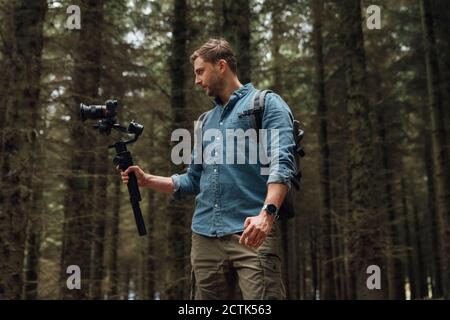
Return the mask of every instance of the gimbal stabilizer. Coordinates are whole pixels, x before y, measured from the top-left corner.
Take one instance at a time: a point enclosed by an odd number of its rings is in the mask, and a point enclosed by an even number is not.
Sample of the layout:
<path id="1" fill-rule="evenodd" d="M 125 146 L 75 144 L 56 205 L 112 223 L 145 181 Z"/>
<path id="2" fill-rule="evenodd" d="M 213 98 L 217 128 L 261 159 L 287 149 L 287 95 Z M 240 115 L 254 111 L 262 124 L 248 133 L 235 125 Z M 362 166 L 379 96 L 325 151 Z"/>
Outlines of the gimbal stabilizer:
<path id="1" fill-rule="evenodd" d="M 125 141 L 121 140 L 113 144 L 108 146 L 108 148 L 115 148 L 116 154 L 113 160 L 114 165 L 125 171 L 128 167 L 133 165 L 132 157 L 126 145 L 136 142 L 138 138 L 142 133 L 144 127 L 136 122 L 131 121 L 128 128 L 124 127 L 117 123 L 116 116 L 117 101 L 113 100 L 108 100 L 104 106 L 103 105 L 97 106 L 98 105 L 88 106 L 81 103 L 80 106 L 81 120 L 84 121 L 87 119 L 102 119 L 92 126 L 102 134 L 109 135 L 112 129 L 118 130 L 118 131 L 134 135 L 133 138 Z M 139 204 L 141 197 L 136 177 L 134 171 L 128 174 L 129 180 L 127 185 L 131 204 L 135 219 L 138 232 L 140 236 L 146 235 L 146 230 L 145 225 Z"/>

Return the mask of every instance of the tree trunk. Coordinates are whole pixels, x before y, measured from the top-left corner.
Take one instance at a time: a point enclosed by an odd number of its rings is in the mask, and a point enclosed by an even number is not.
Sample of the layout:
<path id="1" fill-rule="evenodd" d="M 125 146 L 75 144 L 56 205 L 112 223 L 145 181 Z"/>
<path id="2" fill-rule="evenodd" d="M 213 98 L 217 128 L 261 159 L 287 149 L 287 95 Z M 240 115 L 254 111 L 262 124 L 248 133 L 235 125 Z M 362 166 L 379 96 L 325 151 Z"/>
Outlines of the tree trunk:
<path id="1" fill-rule="evenodd" d="M 93 223 L 91 247 L 92 249 L 91 255 L 92 259 L 91 264 L 92 275 L 90 281 L 90 297 L 96 300 L 103 299 L 107 290 L 103 290 L 103 282 L 105 275 L 106 266 L 104 258 L 105 258 L 106 225 L 107 213 L 110 210 L 108 192 L 108 179 L 112 166 L 111 160 L 109 156 L 108 150 L 102 150 L 97 156 L 96 160 L 98 164 L 96 171 L 98 175 L 96 182 L 95 210 L 93 214 Z M 119 84 L 107 83 L 104 90 L 102 101 L 116 97 L 123 102 L 124 92 L 123 86 Z M 106 137 L 102 137 L 98 140 L 100 145 L 106 145 L 110 144 L 110 139 Z M 104 75 L 105 79 L 109 77 L 113 78 L 119 76 L 114 74 L 108 75 L 106 70 Z M 115 180 L 120 181 L 120 177 L 115 177 Z M 122 109 L 118 116 L 124 113 Z"/>
<path id="2" fill-rule="evenodd" d="M 299 246 L 299 256 L 298 263 L 299 267 L 297 269 L 299 272 L 299 294 L 298 299 L 305 300 L 303 299 L 308 299 L 306 280 L 307 278 L 307 264 L 306 262 L 308 257 L 307 256 L 307 237 L 301 237 L 303 238 L 297 237 L 300 238 L 298 242 Z M 298 219 L 297 227 L 299 228 L 300 226 L 300 219 Z"/>
<path id="3" fill-rule="evenodd" d="M 131 288 L 130 284 L 131 280 L 131 272 L 132 274 L 131 267 L 128 265 L 126 265 L 124 274 L 121 296 L 122 294 L 121 300 L 129 300 L 130 296 L 130 292 L 132 288 Z"/>
<path id="4" fill-rule="evenodd" d="M 355 276 L 352 270 L 351 261 L 352 263 L 350 247 L 351 243 L 350 231 L 352 227 L 350 224 L 351 220 L 351 209 L 350 207 L 352 203 L 351 182 L 351 171 L 349 167 L 348 169 L 346 183 L 346 190 L 347 200 L 345 210 L 346 213 L 344 227 L 343 225 L 344 233 L 344 262 L 345 270 L 347 299 L 354 300 L 356 299 L 356 285 Z"/>
<path id="5" fill-rule="evenodd" d="M 171 77 L 171 106 L 173 114 L 173 128 L 186 127 L 187 124 L 185 110 L 185 84 L 186 80 L 185 67 L 188 58 L 186 52 L 186 44 L 187 38 L 186 31 L 187 27 L 186 16 L 187 5 L 185 0 L 175 0 L 174 15 L 172 25 L 173 34 L 172 51 L 170 63 Z M 188 293 L 185 289 L 189 287 L 185 277 L 186 269 L 189 264 L 186 260 L 186 254 L 187 250 L 185 242 L 179 240 L 185 238 L 185 234 L 189 229 L 187 226 L 187 214 L 183 207 L 172 201 L 168 206 L 169 224 L 168 247 L 171 263 L 167 270 L 167 278 L 169 286 L 167 290 L 167 299 L 182 299 L 187 298 Z M 171 166 L 176 170 L 175 166 Z"/>
<path id="6" fill-rule="evenodd" d="M 36 142 L 33 155 L 31 156 L 32 162 L 32 171 L 31 175 L 32 179 L 29 186 L 32 193 L 31 205 L 29 211 L 31 215 L 27 227 L 27 245 L 25 261 L 25 282 L 23 290 L 23 299 L 32 300 L 38 299 L 38 291 L 40 264 L 40 250 L 42 238 L 43 224 L 43 215 L 45 212 L 45 206 L 43 201 L 44 191 L 44 182 L 46 179 L 46 173 L 48 169 L 46 165 L 44 140 L 46 136 L 41 136 Z M 35 115 L 36 131 L 41 131 L 37 128 L 43 128 L 45 119 Z"/>
<path id="7" fill-rule="evenodd" d="M 431 132 L 428 123 L 430 119 L 427 106 L 422 106 L 422 118 L 424 119 L 423 132 L 424 158 L 427 181 L 427 202 L 426 206 L 427 214 L 427 220 L 429 228 L 428 236 L 431 244 L 429 247 L 431 259 L 430 263 L 431 269 L 431 276 L 432 292 L 433 298 L 442 297 L 443 293 L 442 284 L 442 277 L 440 257 L 441 247 L 439 232 L 439 225 L 435 200 L 434 168 L 433 164 Z"/>
<path id="8" fill-rule="evenodd" d="M 299 217 L 295 217 L 294 222 L 293 228 L 295 231 L 293 240 L 294 248 L 294 253 L 296 257 L 294 266 L 294 270 L 293 274 L 294 278 L 294 291 L 292 295 L 294 299 L 302 299 L 304 288 L 302 281 L 303 279 L 303 269 L 302 260 L 304 260 L 303 240 L 300 237 L 299 227 L 300 225 L 300 221 Z"/>
<path id="9" fill-rule="evenodd" d="M 273 81 L 271 86 L 273 91 L 281 95 L 283 91 L 283 75 L 282 68 L 283 58 L 280 52 L 280 48 L 283 40 L 282 16 L 284 3 L 279 1 L 270 1 L 272 16 L 272 39 L 271 43 L 272 63 L 272 68 L 273 70 L 272 75 Z"/>
<path id="10" fill-rule="evenodd" d="M 435 173 L 436 206 L 439 222 L 441 270 L 448 270 L 450 257 L 450 232 L 449 228 L 450 218 L 450 181 L 449 156 L 447 146 L 447 140 L 444 123 L 445 116 L 440 85 L 440 72 L 437 57 L 431 5 L 430 1 L 420 0 L 423 35 L 427 75 L 429 106 L 432 120 L 431 123 L 432 141 L 433 157 Z M 443 272 L 442 281 L 443 292 L 445 299 L 450 299 L 450 272 Z"/>
<path id="11" fill-rule="evenodd" d="M 442 83 L 441 90 L 443 94 L 442 98 L 444 102 L 450 100 L 450 55 L 447 53 L 450 52 L 450 40 L 448 36 L 448 21 L 450 21 L 450 7 L 447 1 L 431 1 L 433 16 L 433 23 L 435 32 L 436 44 L 436 51 L 438 58 L 441 72 L 440 74 Z M 450 110 L 444 108 L 445 120 L 445 129 L 447 136 L 447 142 L 450 142 Z M 450 148 L 448 144 L 446 148 Z"/>
<path id="12" fill-rule="evenodd" d="M 337 224 L 332 219 L 331 223 L 332 231 L 332 256 L 334 260 L 333 262 L 334 286 L 334 299 L 342 299 L 342 295 L 341 278 L 342 273 L 341 270 L 341 262 L 340 264 L 341 258 L 340 233 Z"/>
<path id="13" fill-rule="evenodd" d="M 321 163 L 320 168 L 321 211 L 321 235 L 322 253 L 321 255 L 323 264 L 321 268 L 322 276 L 322 280 L 321 299 L 327 300 L 332 299 L 336 299 L 335 276 L 335 268 L 333 260 L 332 226 L 331 207 L 330 173 L 329 158 L 328 132 L 327 125 L 327 107 L 325 97 L 325 91 L 324 68 L 322 46 L 322 24 L 321 13 L 323 10 L 323 2 L 319 0 L 313 2 L 312 8 L 315 62 L 317 107 L 317 115 L 319 119 L 319 139 Z"/>
<path id="14" fill-rule="evenodd" d="M 5 103 L 11 107 L 4 116 L 8 121 L 8 128 L 4 128 L 2 145 L 1 149 L 3 160 L 1 170 L 1 187 L 0 202 L 2 206 L 0 210 L 0 297 L 7 299 L 19 299 L 22 293 L 24 256 L 25 250 L 27 221 L 30 217 L 29 208 L 32 195 L 30 188 L 32 184 L 33 163 L 37 140 L 36 129 L 40 115 L 39 104 L 41 68 L 41 57 L 43 45 L 43 23 L 47 9 L 47 1 L 41 0 L 32 2 L 16 1 L 14 9 L 14 40 L 11 44 L 12 65 L 11 84 L 6 95 L 10 97 L 11 101 Z"/>
<path id="15" fill-rule="evenodd" d="M 0 28 L 2 40 L 0 43 L 1 52 L 0 59 L 0 73 L 3 77 L 0 77 L 0 114 L 2 115 L 0 118 L 0 154 L 4 155 L 4 145 L 6 128 L 5 127 L 8 122 L 8 116 L 11 105 L 11 95 L 10 93 L 14 70 L 14 57 L 13 57 L 15 48 L 14 39 L 15 32 L 14 31 L 14 11 L 15 3 L 12 1 L 8 2 L 3 2 L 2 11 L 0 11 Z M 0 205 L 1 207 L 3 202 L 2 187 L 2 181 L 1 170 L 0 173 Z M 0 157 L 0 171 L 3 166 L 4 157 Z"/>
<path id="16" fill-rule="evenodd" d="M 379 202 L 375 185 L 376 181 L 376 160 L 375 151 L 372 145 L 372 131 L 369 116 L 369 105 L 367 95 L 367 86 L 364 45 L 362 27 L 361 6 L 359 0 L 349 0 L 342 3 L 340 7 L 341 11 L 342 27 L 346 50 L 345 54 L 347 91 L 347 110 L 350 116 L 350 121 L 349 125 L 351 144 L 349 169 L 351 173 L 352 223 L 353 231 L 350 241 L 351 250 L 353 254 L 352 261 L 352 271 L 356 276 L 357 282 L 356 286 L 358 299 L 385 299 L 387 295 L 387 288 L 370 290 L 366 284 L 369 275 L 365 272 L 370 265 L 376 265 L 382 270 L 386 270 L 383 264 L 382 243 L 383 238 L 382 231 L 384 218 L 380 217 Z M 381 277 L 386 276 L 381 271 Z"/>
<path id="17" fill-rule="evenodd" d="M 65 299 L 88 299 L 90 291 L 92 230 L 92 214 L 95 207 L 94 191 L 95 181 L 92 177 L 96 171 L 96 158 L 92 151 L 96 138 L 96 134 L 89 125 L 74 121 L 71 131 L 72 147 L 71 162 L 72 175 L 67 178 L 67 192 L 65 208 L 63 245 L 61 257 L 61 285 L 60 298 Z M 78 31 L 77 45 L 73 50 L 75 66 L 73 72 L 73 81 L 72 90 L 73 94 L 71 114 L 73 119 L 79 118 L 79 106 L 81 102 L 88 104 L 98 104 L 101 67 L 103 11 L 103 1 L 84 0 L 81 4 L 83 15 L 82 29 Z M 69 290 L 66 285 L 67 276 L 66 271 L 69 265 L 76 265 L 80 267 L 81 275 L 81 290 Z"/>
<path id="18" fill-rule="evenodd" d="M 389 299 L 394 300 L 403 300 L 405 299 L 404 267 L 401 258 L 397 252 L 401 245 L 399 234 L 400 234 L 400 228 L 399 228 L 393 200 L 392 183 L 392 178 L 391 169 L 389 168 L 387 151 L 385 147 L 385 143 L 382 139 L 382 155 L 383 167 L 386 173 L 385 186 L 386 207 L 389 221 L 390 245 L 390 256 L 388 259 L 388 275 L 389 295 Z"/>
<path id="19" fill-rule="evenodd" d="M 29 224 L 28 228 L 29 230 L 27 234 L 27 245 L 25 265 L 25 282 L 23 296 L 24 300 L 36 300 L 38 297 L 38 286 L 39 266 L 41 238 L 41 231 L 42 226 L 40 221 L 35 221 Z M 40 205 L 37 209 L 38 210 L 42 208 Z"/>
<path id="20" fill-rule="evenodd" d="M 407 260 L 406 267 L 406 274 L 408 278 L 410 295 L 411 299 L 416 298 L 416 279 L 414 275 L 413 257 L 412 250 L 413 250 L 411 240 L 411 223 L 410 221 L 408 204 L 406 196 L 406 188 L 404 179 L 402 177 L 401 182 L 401 202 L 403 219 L 404 227 L 404 235 L 405 233 L 404 243 L 406 247 L 407 252 L 406 253 L 406 262 Z"/>
<path id="21" fill-rule="evenodd" d="M 96 185 L 97 190 L 95 199 L 96 203 L 95 204 L 96 208 L 93 217 L 93 237 L 91 245 L 92 247 L 92 264 L 91 266 L 92 272 L 90 292 L 90 297 L 97 300 L 102 299 L 104 295 L 102 288 L 105 267 L 104 262 L 104 251 L 105 235 L 106 213 L 109 208 L 107 192 L 108 188 L 108 181 L 107 176 L 110 166 L 110 160 L 108 157 L 108 152 L 105 151 L 97 156 L 99 165 L 98 172 L 101 175 L 97 178 Z"/>
<path id="22" fill-rule="evenodd" d="M 120 282 L 119 269 L 119 247 L 120 233 L 119 229 L 120 223 L 120 214 L 122 194 L 122 188 L 126 187 L 122 183 L 119 176 L 113 178 L 113 190 L 111 193 L 111 199 L 107 202 L 111 204 L 109 211 L 111 211 L 111 215 L 107 215 L 107 212 L 102 214 L 109 219 L 110 239 L 108 239 L 107 253 L 108 259 L 105 266 L 108 273 L 108 279 L 107 288 L 105 288 L 108 299 L 116 300 L 120 299 L 119 286 Z M 108 99 L 114 97 L 120 102 L 126 101 L 125 100 L 126 83 L 121 80 L 119 82 L 109 83 L 105 85 L 105 92 L 104 97 Z M 122 71 L 119 69 L 109 69 L 104 73 L 103 82 L 107 82 L 110 79 L 121 79 Z M 124 108 L 119 107 L 117 118 L 122 119 L 125 112 Z M 109 157 L 106 163 L 111 163 L 111 159 Z M 112 41 L 109 37 L 106 41 Z M 101 144 L 106 146 L 106 142 Z M 103 155 L 107 155 L 106 151 Z M 106 173 L 110 172 L 106 169 Z M 128 201 L 126 205 L 130 205 Z M 105 251 L 104 247 L 102 250 Z"/>
<path id="23" fill-rule="evenodd" d="M 227 41 L 228 41 L 235 52 L 238 60 L 238 69 L 237 73 L 240 80 L 243 84 L 247 83 L 251 81 L 251 74 L 250 29 L 250 25 L 251 13 L 249 0 L 223 0 L 222 4 L 223 14 L 223 35 Z"/>
<path id="24" fill-rule="evenodd" d="M 389 111 L 384 102 L 383 94 L 381 91 L 380 84 L 382 80 L 379 72 L 374 71 L 375 83 L 376 99 L 379 104 L 376 109 L 377 117 L 378 136 L 381 156 L 381 166 L 383 174 L 383 188 L 382 203 L 384 203 L 384 210 L 387 212 L 389 240 L 389 257 L 387 258 L 388 272 L 387 278 L 388 285 L 389 299 L 394 300 L 405 300 L 405 283 L 404 268 L 401 257 L 398 252 L 401 245 L 400 236 L 400 230 L 394 203 L 395 194 L 393 189 L 394 177 L 394 171 L 392 161 L 392 157 L 391 142 L 388 136 L 386 118 Z"/>
<path id="25" fill-rule="evenodd" d="M 150 299 L 155 299 L 156 289 L 156 250 L 155 227 L 155 209 L 157 205 L 156 199 L 154 191 L 149 191 L 148 194 L 149 203 L 148 216 L 148 232 L 149 234 L 147 244 L 146 272 L 146 278 L 147 294 Z"/>
<path id="26" fill-rule="evenodd" d="M 213 0 L 213 4 L 214 20 L 212 28 L 212 36 L 217 38 L 222 36 L 223 16 L 223 0 Z"/>
<path id="27" fill-rule="evenodd" d="M 156 224 L 155 208 L 157 208 L 156 193 L 152 190 L 148 190 L 147 196 L 149 205 L 148 204 L 147 222 L 148 220 L 147 226 L 148 234 L 146 246 L 145 263 L 145 283 L 146 289 L 145 289 L 148 299 L 155 299 L 156 289 L 156 242 L 156 235 L 155 222 Z M 155 116 L 152 114 L 150 122 L 150 130 L 152 137 L 156 133 L 154 124 Z M 155 150 L 156 146 L 156 142 L 155 139 L 151 139 L 150 145 L 152 150 Z M 151 157 L 149 166 L 154 169 L 156 165 Z"/>
<path id="28" fill-rule="evenodd" d="M 295 267 L 297 257 L 295 244 L 292 240 L 295 236 L 296 232 L 296 228 L 292 228 L 292 224 L 290 220 L 281 220 L 280 223 L 282 250 L 282 265 L 283 279 L 285 280 L 286 294 L 286 299 L 291 299 L 294 297 L 294 293 L 296 286 L 296 279 L 295 275 L 297 274 Z M 271 25 L 272 31 L 272 43 L 271 50 L 273 59 L 272 62 L 274 70 L 273 75 L 272 90 L 278 94 L 283 95 L 282 73 L 280 69 L 282 61 L 282 57 L 279 52 L 282 33 L 280 29 L 280 22 L 282 10 L 282 3 L 274 1 L 268 2 L 272 15 Z"/>
<path id="29" fill-rule="evenodd" d="M 118 265 L 118 253 L 119 245 L 118 247 L 120 233 L 119 235 L 120 208 L 121 204 L 120 202 L 121 196 L 121 186 L 122 184 L 120 179 L 114 179 L 114 192 L 112 212 L 111 227 L 111 242 L 110 249 L 109 272 L 109 288 L 108 299 L 119 299 L 119 295 L 118 288 L 119 284 Z"/>
<path id="30" fill-rule="evenodd" d="M 418 208 L 417 199 L 414 191 L 412 194 L 412 209 L 412 213 L 413 240 L 414 238 L 413 244 L 414 248 L 413 252 L 414 264 L 414 270 L 415 278 L 417 279 L 416 284 L 416 299 L 423 299 L 428 297 L 427 278 L 427 271 L 425 265 L 423 247 L 423 240 L 421 224 L 418 213 Z"/>
<path id="31" fill-rule="evenodd" d="M 40 265 L 40 251 L 42 231 L 42 214 L 44 213 L 43 194 L 43 186 L 44 174 L 38 174 L 36 169 L 38 168 L 43 171 L 46 169 L 41 165 L 45 162 L 43 158 L 44 152 L 42 144 L 38 141 L 38 145 L 36 149 L 35 160 L 33 164 L 33 172 L 32 176 L 37 178 L 32 183 L 31 187 L 32 193 L 31 207 L 30 210 L 32 216 L 28 222 L 27 243 L 25 266 L 25 282 L 23 296 L 27 300 L 36 300 L 38 297 L 38 284 Z"/>
<path id="32" fill-rule="evenodd" d="M 317 243 L 317 237 L 314 225 L 309 229 L 310 230 L 309 239 L 309 248 L 311 260 L 311 272 L 312 290 L 310 299 L 315 300 L 318 298 L 319 290 L 319 275 L 320 271 L 319 267 L 319 261 L 317 253 L 318 252 Z"/>
<path id="33" fill-rule="evenodd" d="M 282 261 L 282 270 L 283 278 L 285 286 L 286 294 L 286 298 L 289 299 L 291 298 L 291 289 L 292 285 L 290 277 L 290 272 L 289 267 L 291 259 L 291 255 L 290 248 L 288 240 L 289 236 L 288 220 L 282 220 L 279 222 L 280 226 L 281 243 Z"/>

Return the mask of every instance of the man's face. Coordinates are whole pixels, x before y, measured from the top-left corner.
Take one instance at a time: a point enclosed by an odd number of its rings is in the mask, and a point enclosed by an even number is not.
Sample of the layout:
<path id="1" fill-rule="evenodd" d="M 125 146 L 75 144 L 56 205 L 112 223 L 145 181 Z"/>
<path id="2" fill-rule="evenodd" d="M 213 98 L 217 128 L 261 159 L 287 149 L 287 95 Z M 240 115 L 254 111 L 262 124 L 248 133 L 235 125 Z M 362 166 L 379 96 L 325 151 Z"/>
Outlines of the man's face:
<path id="1" fill-rule="evenodd" d="M 223 89 L 224 85 L 223 78 L 223 62 L 219 61 L 219 62 L 213 65 L 212 63 L 206 62 L 199 56 L 194 62 L 195 84 L 200 85 L 208 96 L 218 96 Z"/>

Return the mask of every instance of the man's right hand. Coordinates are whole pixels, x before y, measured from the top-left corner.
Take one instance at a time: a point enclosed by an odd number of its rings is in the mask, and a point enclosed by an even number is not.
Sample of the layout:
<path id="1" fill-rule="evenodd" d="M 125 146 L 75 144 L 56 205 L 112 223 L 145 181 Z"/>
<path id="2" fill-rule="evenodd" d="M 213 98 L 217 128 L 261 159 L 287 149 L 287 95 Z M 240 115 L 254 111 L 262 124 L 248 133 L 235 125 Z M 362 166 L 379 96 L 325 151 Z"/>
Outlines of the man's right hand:
<path id="1" fill-rule="evenodd" d="M 138 186 L 140 187 L 144 187 L 148 186 L 149 174 L 145 173 L 139 166 L 132 166 L 128 167 L 125 171 L 120 170 L 119 165 L 115 168 L 120 171 L 122 180 L 124 184 L 128 184 L 129 178 L 128 174 L 132 172 L 134 172 L 137 179 Z"/>

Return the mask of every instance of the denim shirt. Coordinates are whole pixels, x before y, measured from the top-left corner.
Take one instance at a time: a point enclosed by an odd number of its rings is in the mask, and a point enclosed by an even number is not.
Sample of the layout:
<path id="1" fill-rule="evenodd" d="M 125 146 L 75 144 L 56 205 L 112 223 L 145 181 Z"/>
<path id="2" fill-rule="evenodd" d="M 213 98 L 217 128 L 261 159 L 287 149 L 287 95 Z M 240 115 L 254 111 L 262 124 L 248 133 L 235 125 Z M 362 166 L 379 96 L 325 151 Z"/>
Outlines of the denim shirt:
<path id="1" fill-rule="evenodd" d="M 195 210 L 192 221 L 192 232 L 211 237 L 221 237 L 225 235 L 242 232 L 245 219 L 259 214 L 264 204 L 268 183 L 285 183 L 290 189 L 290 180 L 295 171 L 293 127 L 293 117 L 288 106 L 281 97 L 274 93 L 267 93 L 265 101 L 265 107 L 262 124 L 262 129 L 277 129 L 279 144 L 273 143 L 276 149 L 272 149 L 271 139 L 267 139 L 268 162 L 261 164 L 259 156 L 257 163 L 249 161 L 248 152 L 251 147 L 256 145 L 256 141 L 245 143 L 245 163 L 241 164 L 236 159 L 242 153 L 243 149 L 239 149 L 236 143 L 234 149 L 234 161 L 229 161 L 225 153 L 226 147 L 223 148 L 222 161 L 218 161 L 218 154 L 208 157 L 200 163 L 194 160 L 198 152 L 194 149 L 191 162 L 183 175 L 174 174 L 172 178 L 174 185 L 173 199 L 179 200 L 190 194 L 196 195 L 195 202 Z M 249 108 L 256 90 L 252 84 L 248 83 L 235 91 L 224 107 L 217 97 L 214 101 L 215 106 L 208 114 L 202 126 L 203 134 L 209 129 L 214 129 L 226 139 L 227 129 L 241 129 L 245 131 L 252 128 L 251 121 L 249 116 L 239 118 L 238 114 Z M 202 140 L 203 152 L 209 148 L 214 149 L 214 144 L 221 140 L 215 137 L 206 140 L 205 135 Z M 273 165 L 271 156 L 276 154 L 278 158 L 277 164 Z M 267 167 L 270 174 L 261 175 L 262 167 Z"/>

